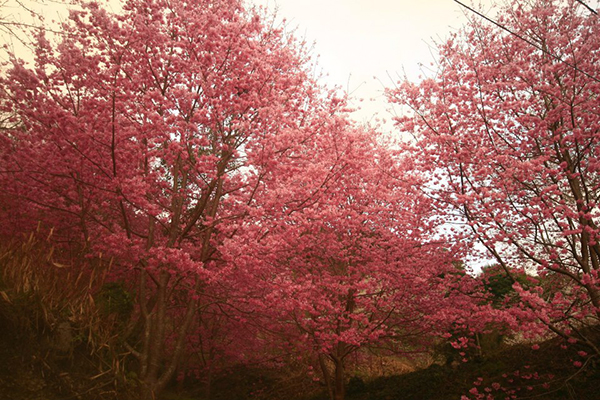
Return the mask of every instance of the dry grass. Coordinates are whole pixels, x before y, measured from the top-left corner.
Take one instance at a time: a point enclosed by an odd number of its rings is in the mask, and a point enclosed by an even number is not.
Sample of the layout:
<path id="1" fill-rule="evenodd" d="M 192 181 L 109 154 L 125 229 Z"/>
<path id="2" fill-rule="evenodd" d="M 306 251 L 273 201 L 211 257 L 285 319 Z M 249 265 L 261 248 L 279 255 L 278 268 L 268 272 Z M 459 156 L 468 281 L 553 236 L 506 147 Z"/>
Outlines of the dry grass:
<path id="1" fill-rule="evenodd" d="M 86 257 L 84 251 L 73 252 L 59 248 L 52 242 L 52 231 L 43 235 L 39 229 L 26 237 L 0 244 L 0 305 L 11 310 L 3 317 L 11 319 L 15 330 L 21 334 L 27 332 L 33 341 L 42 338 L 41 345 L 50 349 L 45 357 L 58 356 L 68 359 L 73 363 L 73 358 L 84 359 L 87 372 L 95 386 L 104 388 L 108 386 L 117 387 L 125 381 L 125 353 L 118 354 L 119 326 L 118 315 L 108 314 L 99 306 L 96 295 L 107 281 L 112 265 L 112 260 L 105 260 L 100 257 Z"/>

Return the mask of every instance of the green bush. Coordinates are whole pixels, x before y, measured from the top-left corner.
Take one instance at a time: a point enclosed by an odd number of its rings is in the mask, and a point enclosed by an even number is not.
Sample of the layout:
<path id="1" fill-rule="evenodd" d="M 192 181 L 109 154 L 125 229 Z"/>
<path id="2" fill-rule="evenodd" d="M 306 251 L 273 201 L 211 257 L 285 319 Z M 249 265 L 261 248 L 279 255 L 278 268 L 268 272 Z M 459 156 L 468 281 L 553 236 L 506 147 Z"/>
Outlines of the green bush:
<path id="1" fill-rule="evenodd" d="M 105 315 L 117 314 L 120 320 L 127 320 L 129 317 L 133 309 L 134 296 L 127 290 L 122 282 L 110 282 L 103 284 L 97 296 L 97 303 L 100 310 Z"/>

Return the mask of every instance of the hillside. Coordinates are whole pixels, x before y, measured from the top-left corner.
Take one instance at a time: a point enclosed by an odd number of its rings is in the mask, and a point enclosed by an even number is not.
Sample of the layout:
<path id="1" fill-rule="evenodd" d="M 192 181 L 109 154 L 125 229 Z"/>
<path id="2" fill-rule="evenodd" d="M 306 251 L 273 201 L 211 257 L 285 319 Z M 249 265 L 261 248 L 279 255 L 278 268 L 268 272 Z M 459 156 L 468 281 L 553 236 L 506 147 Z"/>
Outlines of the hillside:
<path id="1" fill-rule="evenodd" d="M 536 351 L 529 345 L 507 346 L 485 359 L 477 359 L 455 366 L 432 365 L 428 368 L 404 374 L 384 377 L 351 377 L 347 386 L 347 400 L 442 400 L 459 399 L 476 385 L 482 393 L 496 382 L 509 390 L 514 389 L 518 399 L 554 400 L 559 399 L 597 400 L 600 375 L 597 360 L 590 358 L 584 369 L 577 369 L 572 363 L 578 359 L 575 348 L 562 348 L 555 339 L 540 344 Z M 15 305 L 2 300 L 0 311 L 0 377 L 0 400 L 61 400 L 82 398 L 91 399 L 127 399 L 131 394 L 126 388 L 116 392 L 112 382 L 91 374 L 92 366 L 84 348 L 76 348 L 73 354 L 62 354 L 55 349 L 44 329 L 37 329 L 30 318 Z M 273 400 L 277 399 L 318 400 L 327 399 L 327 394 L 319 384 L 312 382 L 304 376 L 293 375 L 286 371 L 244 366 L 239 366 L 214 380 L 211 399 L 248 400 Z M 206 386 L 196 382 L 186 382 L 184 386 L 172 387 L 161 397 L 165 400 L 206 399 Z M 506 394 L 491 389 L 495 399 L 504 399 Z M 483 377 L 481 385 L 473 384 Z"/>

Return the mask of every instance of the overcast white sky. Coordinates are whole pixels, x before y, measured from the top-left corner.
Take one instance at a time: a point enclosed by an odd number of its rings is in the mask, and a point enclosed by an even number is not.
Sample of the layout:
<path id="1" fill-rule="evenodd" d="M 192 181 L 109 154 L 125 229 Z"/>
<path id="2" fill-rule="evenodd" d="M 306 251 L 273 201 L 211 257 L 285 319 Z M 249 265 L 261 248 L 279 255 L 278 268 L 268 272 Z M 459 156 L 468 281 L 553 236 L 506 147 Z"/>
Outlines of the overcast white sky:
<path id="1" fill-rule="evenodd" d="M 466 22 L 465 10 L 452 0 L 247 0 L 259 5 L 264 5 L 273 10 L 277 9 L 278 16 L 286 19 L 291 27 L 297 27 L 297 35 L 303 36 L 310 42 L 315 42 L 315 53 L 319 55 L 319 64 L 324 73 L 328 84 L 341 86 L 357 97 L 365 100 L 361 105 L 362 110 L 355 116 L 361 122 L 370 120 L 375 113 L 384 118 L 389 118 L 388 107 L 383 97 L 383 86 L 391 86 L 405 74 L 411 79 L 417 79 L 421 72 L 421 62 L 427 69 L 434 56 L 433 43 L 447 38 L 450 32 L 459 28 Z M 495 15 L 497 8 L 492 7 L 492 0 L 475 1 L 488 15 Z M 462 0 L 467 4 L 472 4 L 471 0 Z"/>
<path id="2" fill-rule="evenodd" d="M 361 122 L 370 121 L 375 113 L 384 118 L 390 118 L 389 107 L 383 97 L 383 86 L 391 86 L 405 74 L 411 80 L 417 79 L 421 73 L 420 63 L 424 65 L 425 75 L 436 50 L 431 48 L 435 41 L 443 41 L 450 32 L 459 28 L 466 23 L 465 13 L 474 16 L 452 0 L 245 0 L 249 3 L 265 5 L 272 9 L 278 9 L 278 15 L 287 19 L 290 26 L 298 28 L 297 34 L 303 36 L 310 42 L 315 42 L 315 53 L 319 55 L 319 63 L 324 73 L 328 74 L 327 83 L 339 86 L 366 101 L 360 104 L 361 109 L 354 117 Z M 496 15 L 500 8 L 492 3 L 503 3 L 503 0 L 461 0 L 468 5 L 473 5 L 491 17 Z M 597 8 L 600 0 L 585 0 L 590 6 Z M 391 129 L 391 124 L 386 124 L 384 130 Z"/>

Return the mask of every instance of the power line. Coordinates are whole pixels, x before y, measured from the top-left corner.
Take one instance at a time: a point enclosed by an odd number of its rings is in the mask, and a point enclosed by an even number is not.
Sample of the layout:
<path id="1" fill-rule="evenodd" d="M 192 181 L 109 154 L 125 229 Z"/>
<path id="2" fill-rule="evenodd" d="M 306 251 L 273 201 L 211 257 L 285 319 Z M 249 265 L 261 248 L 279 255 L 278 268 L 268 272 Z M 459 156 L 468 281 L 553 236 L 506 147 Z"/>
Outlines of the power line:
<path id="1" fill-rule="evenodd" d="M 598 15 L 598 12 L 586 4 L 584 1 L 580 0 L 575 0 L 579 3 L 585 7 L 591 12 L 596 15 Z"/>
<path id="2" fill-rule="evenodd" d="M 546 50 L 534 42 L 519 34 L 513 31 L 507 27 L 501 24 L 490 18 L 478 11 L 466 5 L 458 0 L 452 0 L 456 3 L 465 8 L 484 19 L 490 22 L 503 30 L 527 43 L 542 52 L 548 55 L 558 61 L 566 65 L 583 74 L 596 82 L 600 83 L 600 79 L 578 68 L 577 66 Z"/>

